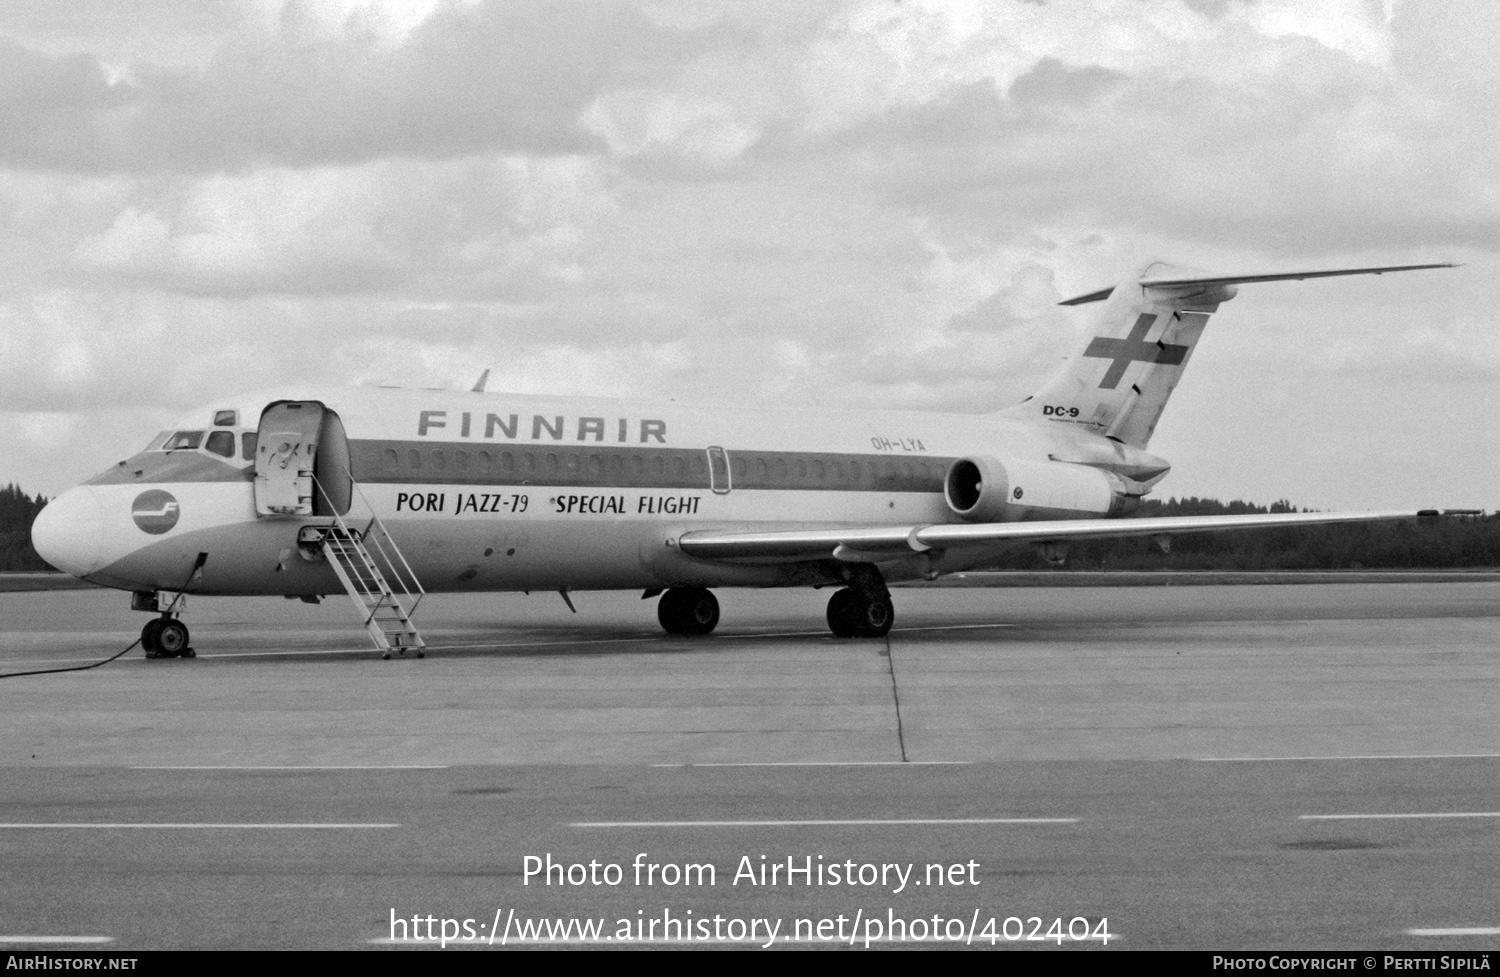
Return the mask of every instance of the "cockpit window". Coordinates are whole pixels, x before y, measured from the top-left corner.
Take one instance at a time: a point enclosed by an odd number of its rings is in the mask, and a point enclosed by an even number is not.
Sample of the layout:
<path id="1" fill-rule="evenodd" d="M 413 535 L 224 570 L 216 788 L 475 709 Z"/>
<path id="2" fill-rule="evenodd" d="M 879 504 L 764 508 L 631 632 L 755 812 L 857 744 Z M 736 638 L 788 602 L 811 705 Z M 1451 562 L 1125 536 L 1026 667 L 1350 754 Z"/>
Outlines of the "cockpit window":
<path id="1" fill-rule="evenodd" d="M 196 449 L 203 442 L 204 431 L 177 431 L 165 443 L 163 450 L 168 451 L 183 449 Z"/>
<path id="2" fill-rule="evenodd" d="M 242 441 L 242 459 L 246 461 L 251 461 L 255 459 L 257 442 L 257 436 L 258 432 L 245 432 L 241 435 Z"/>
<path id="3" fill-rule="evenodd" d="M 233 410 L 220 410 L 215 412 L 213 423 L 215 427 L 234 427 L 237 423 L 237 411 Z M 210 445 L 212 444 L 212 440 L 210 440 Z"/>
<path id="4" fill-rule="evenodd" d="M 213 431 L 208 436 L 206 443 L 206 450 L 226 458 L 232 458 L 235 453 L 235 438 L 233 433 L 228 431 Z"/>

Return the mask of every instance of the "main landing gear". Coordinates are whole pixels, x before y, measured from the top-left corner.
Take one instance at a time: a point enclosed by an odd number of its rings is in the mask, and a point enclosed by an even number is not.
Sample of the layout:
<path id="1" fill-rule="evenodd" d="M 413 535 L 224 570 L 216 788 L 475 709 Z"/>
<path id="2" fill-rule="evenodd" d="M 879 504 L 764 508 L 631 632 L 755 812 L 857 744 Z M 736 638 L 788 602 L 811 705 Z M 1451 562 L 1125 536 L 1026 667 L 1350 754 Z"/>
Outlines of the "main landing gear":
<path id="1" fill-rule="evenodd" d="M 171 658 L 175 657 L 194 658 L 197 654 L 189 645 L 189 630 L 178 618 L 165 615 L 147 623 L 141 633 L 141 644 L 147 658 Z"/>
<path id="2" fill-rule="evenodd" d="M 850 585 L 834 593 L 830 599 L 827 611 L 827 621 L 834 636 L 844 638 L 854 637 L 875 638 L 884 637 L 890 631 L 894 621 L 894 610 L 889 592 L 879 571 L 871 565 L 859 564 L 850 570 L 847 578 Z"/>
<path id="3" fill-rule="evenodd" d="M 709 590 L 699 587 L 683 587 L 668 589 L 661 598 L 658 607 L 658 618 L 664 630 L 669 634 L 692 635 L 707 635 L 713 631 L 719 621 L 719 606 L 717 600 Z"/>

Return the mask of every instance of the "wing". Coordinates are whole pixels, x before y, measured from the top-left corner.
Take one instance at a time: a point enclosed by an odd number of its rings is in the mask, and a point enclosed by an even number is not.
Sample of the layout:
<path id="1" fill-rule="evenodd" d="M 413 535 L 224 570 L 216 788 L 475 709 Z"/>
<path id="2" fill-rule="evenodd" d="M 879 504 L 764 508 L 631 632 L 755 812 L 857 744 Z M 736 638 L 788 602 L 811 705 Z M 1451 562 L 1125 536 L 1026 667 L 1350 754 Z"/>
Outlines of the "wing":
<path id="1" fill-rule="evenodd" d="M 691 531 L 678 538 L 679 550 L 692 556 L 713 561 L 749 563 L 793 562 L 831 558 L 851 562 L 876 562 L 949 547 L 999 547 L 1016 544 L 1296 526 L 1378 522 L 1440 516 L 1439 510 L 1334 513 L 1299 513 L 1041 521 L 1031 522 L 939 524 L 879 527 L 815 528 L 759 532 Z"/>

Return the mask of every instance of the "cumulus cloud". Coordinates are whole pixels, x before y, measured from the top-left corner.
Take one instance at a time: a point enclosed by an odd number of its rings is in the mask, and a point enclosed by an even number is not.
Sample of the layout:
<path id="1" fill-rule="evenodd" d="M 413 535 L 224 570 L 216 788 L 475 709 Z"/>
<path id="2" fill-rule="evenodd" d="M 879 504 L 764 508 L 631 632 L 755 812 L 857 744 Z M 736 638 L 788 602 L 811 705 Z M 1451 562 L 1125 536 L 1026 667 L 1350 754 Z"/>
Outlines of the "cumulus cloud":
<path id="1" fill-rule="evenodd" d="M 107 229 L 79 241 L 75 260 L 84 268 L 150 287 L 199 294 L 432 292 L 444 297 L 535 294 L 576 278 L 588 229 L 611 213 L 614 207 L 596 166 L 581 158 L 477 158 L 435 164 L 401 161 L 309 169 L 263 168 L 244 174 L 222 174 L 198 180 L 152 204 L 124 206 Z"/>

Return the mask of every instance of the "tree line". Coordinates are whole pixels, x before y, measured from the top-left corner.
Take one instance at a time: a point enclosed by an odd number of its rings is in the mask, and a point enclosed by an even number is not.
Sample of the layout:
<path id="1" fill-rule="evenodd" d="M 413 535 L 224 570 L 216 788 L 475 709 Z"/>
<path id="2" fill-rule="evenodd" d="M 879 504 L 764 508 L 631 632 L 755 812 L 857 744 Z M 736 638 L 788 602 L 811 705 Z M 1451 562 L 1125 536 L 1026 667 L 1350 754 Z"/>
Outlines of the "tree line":
<path id="1" fill-rule="evenodd" d="M 1135 538 L 1075 542 L 1069 546 L 1065 569 L 1168 570 L 1313 570 L 1500 567 L 1500 514 L 1387 523 L 1351 524 L 1175 535 L 1165 553 L 1151 539 Z M 31 523 L 48 501 L 41 495 L 30 497 L 13 483 L 0 490 L 0 571 L 43 571 L 53 569 L 35 552 L 30 535 Z M 1205 497 L 1144 501 L 1137 516 L 1200 516 L 1299 512 L 1285 499 L 1265 507 L 1236 499 L 1226 503 Z M 1035 548 L 1026 548 L 996 563 L 999 569 L 1034 569 L 1048 565 Z"/>
<path id="2" fill-rule="evenodd" d="M 0 571 L 45 571 L 53 569 L 36 552 L 32 545 L 30 530 L 33 521 L 48 501 L 39 494 L 33 498 L 27 496 L 16 484 L 9 484 L 0 491 Z"/>

